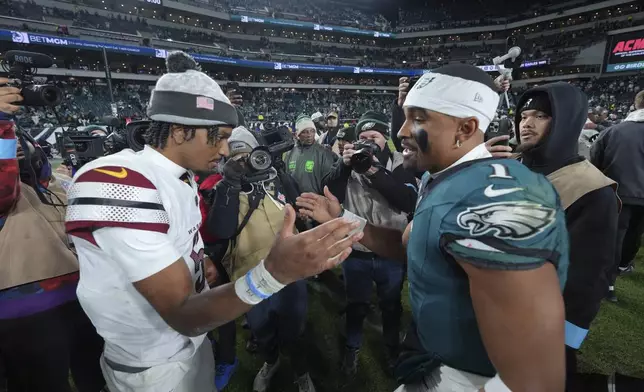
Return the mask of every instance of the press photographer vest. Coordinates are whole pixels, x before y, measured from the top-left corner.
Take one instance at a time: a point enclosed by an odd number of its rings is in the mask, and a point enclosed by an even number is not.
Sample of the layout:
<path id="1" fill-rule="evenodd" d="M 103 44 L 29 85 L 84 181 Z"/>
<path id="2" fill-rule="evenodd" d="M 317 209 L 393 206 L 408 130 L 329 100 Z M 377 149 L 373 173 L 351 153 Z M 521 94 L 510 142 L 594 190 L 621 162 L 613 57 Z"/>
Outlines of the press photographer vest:
<path id="1" fill-rule="evenodd" d="M 64 227 L 65 215 L 65 208 L 47 205 L 42 203 L 34 189 L 27 185 L 21 183 L 21 193 L 14 209 L 10 212 L 0 233 L 0 290 L 18 286 L 29 283 L 60 276 L 75 272 L 79 270 L 77 258 L 73 251 Z M 57 196 L 63 203 L 67 202 L 66 194 L 59 185 L 57 181 L 52 181 L 48 189 Z"/>
<path id="2" fill-rule="evenodd" d="M 228 255 L 224 258 L 223 263 L 232 281 L 242 276 L 268 255 L 276 236 L 282 228 L 284 219 L 283 207 L 278 201 L 274 200 L 268 195 L 264 194 L 256 209 L 250 212 L 250 216 L 246 225 L 231 243 Z M 249 194 L 240 193 L 240 200 L 238 222 L 243 222 L 250 210 Z"/>
<path id="3" fill-rule="evenodd" d="M 617 188 L 617 183 L 604 175 L 594 166 L 588 160 L 586 160 L 570 165 L 564 167 L 552 173 L 547 176 L 548 180 L 553 184 L 561 200 L 562 206 L 565 211 L 580 198 L 589 193 L 607 186 L 611 186 L 616 192 Z M 621 209 L 621 201 L 616 197 Z"/>

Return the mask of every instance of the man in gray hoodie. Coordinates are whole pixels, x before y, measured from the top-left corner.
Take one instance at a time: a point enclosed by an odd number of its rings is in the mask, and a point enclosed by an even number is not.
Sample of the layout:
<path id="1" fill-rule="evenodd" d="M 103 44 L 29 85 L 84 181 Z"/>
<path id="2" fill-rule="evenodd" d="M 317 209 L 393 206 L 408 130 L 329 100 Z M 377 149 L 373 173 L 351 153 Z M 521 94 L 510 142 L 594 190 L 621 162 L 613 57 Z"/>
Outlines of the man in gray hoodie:
<path id="1" fill-rule="evenodd" d="M 641 237 L 644 232 L 644 153 L 644 95 L 644 91 L 640 91 L 635 98 L 635 110 L 621 123 L 609 128 L 601 133 L 591 150 L 591 162 L 607 176 L 619 183 L 618 194 L 624 204 L 619 217 L 615 263 L 611 277 L 611 284 L 608 299 L 612 301 L 616 301 L 614 285 L 617 275 L 621 272 L 630 272 L 633 268 L 632 263 L 639 249 L 641 242 Z"/>

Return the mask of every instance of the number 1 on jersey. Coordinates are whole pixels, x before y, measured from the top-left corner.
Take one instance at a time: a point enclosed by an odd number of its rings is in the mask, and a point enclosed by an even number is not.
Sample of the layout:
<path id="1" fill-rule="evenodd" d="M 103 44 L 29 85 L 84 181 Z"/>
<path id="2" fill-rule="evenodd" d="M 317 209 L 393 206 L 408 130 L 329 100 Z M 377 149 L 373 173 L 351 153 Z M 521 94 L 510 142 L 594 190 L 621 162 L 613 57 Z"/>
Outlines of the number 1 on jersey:
<path id="1" fill-rule="evenodd" d="M 493 168 L 494 173 L 488 177 L 491 178 L 513 179 L 513 177 L 509 175 L 509 173 L 508 169 L 505 165 L 501 164 L 493 164 L 489 165 Z"/>

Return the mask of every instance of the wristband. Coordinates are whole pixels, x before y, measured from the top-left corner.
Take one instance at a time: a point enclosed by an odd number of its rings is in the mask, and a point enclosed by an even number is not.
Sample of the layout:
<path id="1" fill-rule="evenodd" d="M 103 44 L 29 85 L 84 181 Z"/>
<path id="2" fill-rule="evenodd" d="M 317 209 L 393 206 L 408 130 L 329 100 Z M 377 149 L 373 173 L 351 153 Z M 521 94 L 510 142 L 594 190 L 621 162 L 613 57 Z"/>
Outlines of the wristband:
<path id="1" fill-rule="evenodd" d="M 510 388 L 503 382 L 498 374 L 496 376 L 491 379 L 485 384 L 484 388 L 485 392 L 512 392 Z"/>
<path id="2" fill-rule="evenodd" d="M 281 290 L 285 286 L 275 279 L 265 268 L 264 260 L 262 260 L 259 265 L 258 265 L 249 271 L 235 282 L 235 292 L 242 302 L 251 305 L 256 305 Z"/>

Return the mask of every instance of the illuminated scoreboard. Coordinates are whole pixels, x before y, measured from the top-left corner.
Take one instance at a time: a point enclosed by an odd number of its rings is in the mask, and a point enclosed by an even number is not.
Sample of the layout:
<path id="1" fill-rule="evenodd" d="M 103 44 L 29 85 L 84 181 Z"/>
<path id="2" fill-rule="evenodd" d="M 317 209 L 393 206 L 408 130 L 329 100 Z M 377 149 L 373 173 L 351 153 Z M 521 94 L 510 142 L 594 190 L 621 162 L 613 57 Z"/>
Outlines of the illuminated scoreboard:
<path id="1" fill-rule="evenodd" d="M 605 58 L 605 72 L 637 71 L 644 69 L 644 30 L 614 35 L 608 37 Z"/>

